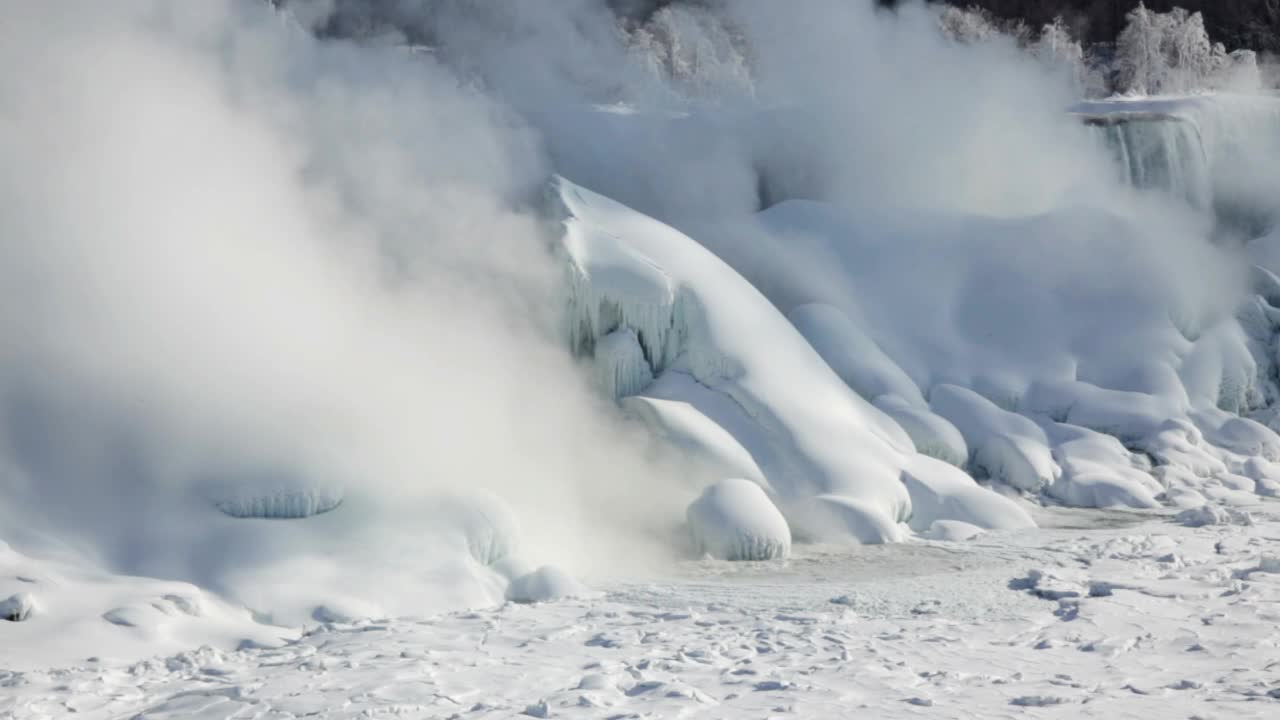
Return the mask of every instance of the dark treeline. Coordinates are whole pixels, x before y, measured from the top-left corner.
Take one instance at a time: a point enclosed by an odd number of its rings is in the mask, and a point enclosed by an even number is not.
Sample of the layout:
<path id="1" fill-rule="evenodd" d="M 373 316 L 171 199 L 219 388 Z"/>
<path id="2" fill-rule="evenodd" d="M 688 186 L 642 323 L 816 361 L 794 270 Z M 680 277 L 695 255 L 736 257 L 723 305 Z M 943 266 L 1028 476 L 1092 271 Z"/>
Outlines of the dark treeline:
<path id="1" fill-rule="evenodd" d="M 1127 14 L 1139 4 L 1139 0 L 932 0 L 962 7 L 978 6 L 1001 18 L 1022 21 L 1036 30 L 1060 15 L 1076 36 L 1087 44 L 1112 42 L 1125 26 Z M 1146 0 L 1147 8 L 1163 13 L 1175 7 L 1202 13 L 1210 36 L 1215 41 L 1224 43 L 1228 50 L 1243 49 L 1280 53 L 1280 0 Z M 432 2 L 405 2 L 401 0 L 330 0 L 333 11 L 322 34 L 351 36 L 376 26 L 391 26 L 407 32 L 411 41 L 430 42 L 429 32 L 420 21 Z M 733 0 L 604 0 L 621 17 L 641 22 L 658 9 L 672 3 L 711 4 Z M 308 0 L 269 0 L 275 4 L 304 3 Z M 877 0 L 882 5 L 892 7 L 905 0 Z M 434 0 L 443 3 L 458 3 L 466 0 Z"/>
<path id="2" fill-rule="evenodd" d="M 1022 20 L 1029 26 L 1039 28 L 1057 16 L 1062 16 L 1077 35 L 1087 43 L 1112 42 L 1124 27 L 1127 13 L 1139 4 L 1139 0 L 944 0 L 949 4 L 963 7 L 978 6 L 1001 18 Z M 1280 53 L 1280 0 L 1145 0 L 1146 7 L 1154 11 L 1165 12 L 1175 7 L 1202 13 L 1210 36 L 1216 41 L 1224 43 L 1229 50 L 1244 49 Z M 881 0 L 881 5 L 898 5 L 902 0 Z"/>

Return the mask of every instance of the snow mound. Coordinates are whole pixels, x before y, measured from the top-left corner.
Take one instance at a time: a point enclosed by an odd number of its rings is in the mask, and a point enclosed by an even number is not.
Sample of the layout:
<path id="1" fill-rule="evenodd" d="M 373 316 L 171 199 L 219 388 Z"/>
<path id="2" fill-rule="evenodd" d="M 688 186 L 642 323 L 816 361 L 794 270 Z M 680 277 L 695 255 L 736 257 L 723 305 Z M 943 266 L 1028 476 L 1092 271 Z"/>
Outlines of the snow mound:
<path id="1" fill-rule="evenodd" d="M 952 520 L 936 520 L 929 527 L 922 535 L 925 539 L 948 542 L 961 542 L 972 539 L 984 533 L 983 528 L 964 522 Z"/>
<path id="2" fill-rule="evenodd" d="M 0 602 L 0 620 L 15 622 L 21 622 L 29 619 L 36 608 L 36 601 L 30 592 L 21 592 L 12 595 Z"/>
<path id="3" fill-rule="evenodd" d="M 183 651 L 205 645 L 232 651 L 246 641 L 262 647 L 277 646 L 300 635 L 296 630 L 264 624 L 247 611 L 191 584 L 112 574 L 78 558 L 42 559 L 32 558 L 0 543 L 0 599 L 0 617 L 20 620 L 0 627 L 0 667 L 12 670 L 66 665 L 94 655 L 121 661 Z"/>
<path id="4" fill-rule="evenodd" d="M 1026 492 L 1037 493 L 1050 486 L 1062 472 L 1053 459 L 1045 432 L 1032 420 L 1001 408 L 972 390 L 951 385 L 938 385 L 930 391 L 930 408 L 957 427 L 971 450 L 971 464 L 974 470 L 994 480 Z"/>
<path id="5" fill-rule="evenodd" d="M 710 486 L 688 508 L 686 516 L 695 551 L 718 559 L 736 561 L 772 560 L 785 558 L 790 554 L 791 533 L 786 519 L 759 485 L 744 479 L 727 479 Z"/>
<path id="6" fill-rule="evenodd" d="M 916 405 L 895 394 L 887 394 L 874 398 L 874 405 L 899 424 L 910 437 L 918 452 L 961 468 L 968 463 L 969 450 L 962 434 L 955 426 L 944 418 L 934 413 L 925 404 Z"/>
<path id="7" fill-rule="evenodd" d="M 1053 454 L 1063 473 L 1047 490 L 1048 494 L 1069 505 L 1100 508 L 1123 507 L 1141 509 L 1159 507 L 1156 497 L 1165 490 L 1150 473 L 1150 466 L 1143 456 L 1132 454 L 1114 437 L 1071 425 L 1059 423 L 1049 423 L 1044 426 L 1053 443 Z"/>
<path id="8" fill-rule="evenodd" d="M 856 499 L 836 495 L 826 494 L 803 500 L 788 506 L 787 515 L 797 536 L 811 542 L 852 542 L 860 544 L 881 544 L 901 541 L 903 536 L 899 525 L 885 521 L 883 517 Z"/>
<path id="9" fill-rule="evenodd" d="M 953 466 L 930 457 L 921 455 L 915 458 L 903 473 L 902 480 L 912 497 L 913 514 L 909 522 L 910 527 L 918 532 L 927 530 L 940 521 L 962 522 L 983 529 L 1015 529 L 1035 527 L 1035 523 L 1027 512 L 1017 502 L 978 485 L 972 478 Z"/>
<path id="10" fill-rule="evenodd" d="M 505 597 L 512 602 L 521 603 L 533 603 L 548 602 L 560 599 L 590 597 L 597 594 L 560 569 L 550 566 L 543 566 L 534 571 L 516 578 L 509 585 Z"/>

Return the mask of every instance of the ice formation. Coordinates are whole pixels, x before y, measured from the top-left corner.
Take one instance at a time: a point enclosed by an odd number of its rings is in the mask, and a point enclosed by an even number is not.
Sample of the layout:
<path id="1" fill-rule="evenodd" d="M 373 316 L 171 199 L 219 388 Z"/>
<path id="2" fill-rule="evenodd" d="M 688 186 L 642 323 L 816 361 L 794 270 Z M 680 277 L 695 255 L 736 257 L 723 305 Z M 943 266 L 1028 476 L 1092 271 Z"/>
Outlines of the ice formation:
<path id="1" fill-rule="evenodd" d="M 247 489 L 215 500 L 216 507 L 227 515 L 238 518 L 285 519 L 302 519 L 329 512 L 337 508 L 342 502 L 343 496 L 340 491 L 328 490 L 294 490 L 264 491 L 260 489 Z"/>
<path id="2" fill-rule="evenodd" d="M 687 512 L 687 521 L 696 554 L 732 561 L 755 561 L 787 558 L 791 547 L 791 531 L 785 518 L 758 484 L 743 479 L 727 479 L 708 487 L 699 498 L 690 505 Z M 867 509 L 859 519 L 877 519 L 877 513 L 872 509 Z M 865 532 L 865 526 L 859 527 L 854 523 L 855 531 Z"/>
<path id="3" fill-rule="evenodd" d="M 695 409 L 712 422 L 677 419 L 662 423 L 667 433 L 681 428 L 699 433 L 685 444 L 721 447 L 723 459 L 757 466 L 770 488 L 785 500 L 832 493 L 860 501 L 882 523 L 896 524 L 910 514 L 909 498 L 898 478 L 905 457 L 915 452 L 910 439 L 892 419 L 850 390 L 785 318 L 754 287 L 697 242 L 666 225 L 559 177 L 548 189 L 552 209 L 565 219 L 563 246 L 569 268 L 567 319 L 569 345 L 597 364 L 620 357 L 625 365 L 596 374 L 621 379 L 613 387 L 642 386 L 648 371 L 657 379 L 628 402 L 634 406 L 648 397 L 670 403 L 650 403 L 645 409 L 650 417 Z M 626 330 L 634 332 L 649 367 L 636 368 L 632 355 L 594 352 L 601 338 Z M 711 428 L 712 423 L 733 438 L 731 443 Z M 752 462 L 743 463 L 743 449 Z"/>

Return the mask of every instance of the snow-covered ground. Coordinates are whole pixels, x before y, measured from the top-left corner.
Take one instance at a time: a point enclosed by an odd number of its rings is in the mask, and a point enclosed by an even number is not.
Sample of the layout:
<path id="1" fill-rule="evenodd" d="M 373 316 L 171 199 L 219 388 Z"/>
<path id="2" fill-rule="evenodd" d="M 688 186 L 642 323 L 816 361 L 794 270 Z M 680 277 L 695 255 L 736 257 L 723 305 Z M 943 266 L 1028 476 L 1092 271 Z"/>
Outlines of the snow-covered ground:
<path id="1" fill-rule="evenodd" d="M 1039 511 L 1040 529 L 986 533 L 964 543 L 925 541 L 857 549 L 806 547 L 787 561 L 754 563 L 689 562 L 646 580 L 600 580 L 604 596 L 412 618 L 337 622 L 311 627 L 296 641 L 279 647 L 189 651 L 128 664 L 85 659 L 64 668 L 0 672 L 0 715 L 18 720 L 61 717 L 170 719 L 420 717 L 493 718 L 532 717 L 923 717 L 1274 718 L 1280 701 L 1280 506 L 1270 502 L 1251 508 L 1248 522 L 1189 526 L 1165 514 L 1057 510 Z"/>

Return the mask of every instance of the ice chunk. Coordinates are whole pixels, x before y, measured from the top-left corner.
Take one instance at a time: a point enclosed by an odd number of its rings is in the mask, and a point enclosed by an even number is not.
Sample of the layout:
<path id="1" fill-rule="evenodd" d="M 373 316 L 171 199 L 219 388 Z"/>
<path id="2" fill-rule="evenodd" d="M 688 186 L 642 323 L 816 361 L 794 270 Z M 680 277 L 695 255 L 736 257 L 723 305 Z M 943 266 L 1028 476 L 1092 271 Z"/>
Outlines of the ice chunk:
<path id="1" fill-rule="evenodd" d="M 759 485 L 744 479 L 726 479 L 708 487 L 698 499 L 689 506 L 686 516 L 695 551 L 719 559 L 735 561 L 746 560 L 767 560 L 785 558 L 790 554 L 791 533 L 786 519 Z"/>
<path id="2" fill-rule="evenodd" d="M 332 511 L 341 505 L 343 498 L 342 492 L 334 489 L 300 490 L 284 490 L 256 493 L 247 489 L 214 501 L 216 507 L 224 513 L 237 518 L 296 519 L 311 517 Z"/>

